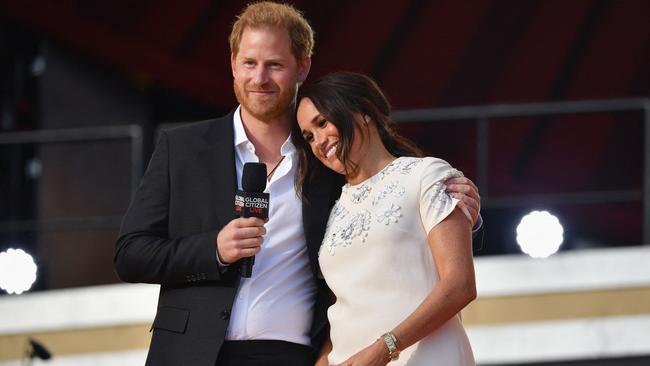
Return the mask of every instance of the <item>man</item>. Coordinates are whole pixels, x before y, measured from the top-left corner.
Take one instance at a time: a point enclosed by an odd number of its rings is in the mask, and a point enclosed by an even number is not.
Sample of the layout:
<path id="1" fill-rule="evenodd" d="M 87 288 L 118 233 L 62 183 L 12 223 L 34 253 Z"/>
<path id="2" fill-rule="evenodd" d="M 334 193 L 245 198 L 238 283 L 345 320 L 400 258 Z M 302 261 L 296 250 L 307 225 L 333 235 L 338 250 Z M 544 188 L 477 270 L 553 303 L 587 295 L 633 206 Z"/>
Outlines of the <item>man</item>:
<path id="1" fill-rule="evenodd" d="M 249 5 L 235 23 L 230 37 L 231 59 L 235 93 L 240 106 L 228 116 L 162 132 L 144 177 L 124 220 L 116 246 L 115 267 L 123 281 L 160 284 L 159 307 L 152 327 L 153 334 L 146 365 L 312 365 L 326 331 L 327 288 L 319 275 L 317 253 L 323 236 L 330 208 L 340 192 L 342 178 L 323 169 L 316 184 L 302 187 L 307 203 L 300 202 L 294 187 L 297 158 L 290 136 L 296 91 L 309 73 L 313 43 L 313 31 L 301 14 L 289 5 L 264 2 Z M 244 163 L 251 161 L 266 163 L 269 173 L 267 191 L 272 199 L 268 223 L 256 218 L 232 218 L 235 189 L 239 186 Z M 464 200 L 474 217 L 478 217 L 478 195 L 471 181 L 460 180 L 456 191 L 470 193 Z M 252 277 L 242 279 L 236 261 L 254 255 L 256 259 Z"/>

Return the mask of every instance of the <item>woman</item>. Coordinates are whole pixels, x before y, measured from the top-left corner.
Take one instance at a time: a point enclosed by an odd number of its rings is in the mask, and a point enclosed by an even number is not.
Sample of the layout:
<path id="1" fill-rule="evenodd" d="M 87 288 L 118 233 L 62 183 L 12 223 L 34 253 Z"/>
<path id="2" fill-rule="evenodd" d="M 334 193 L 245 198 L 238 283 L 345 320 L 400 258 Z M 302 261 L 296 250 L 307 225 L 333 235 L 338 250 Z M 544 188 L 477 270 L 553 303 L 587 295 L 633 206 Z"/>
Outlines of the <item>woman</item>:
<path id="1" fill-rule="evenodd" d="M 390 106 L 381 91 L 371 79 L 359 74 L 343 72 L 329 75 L 301 91 L 297 113 L 298 126 L 293 135 L 302 160 L 297 186 L 309 179 L 317 159 L 328 168 L 345 176 L 347 183 L 342 189 L 341 197 L 332 210 L 319 256 L 322 273 L 337 300 L 329 309 L 330 338 L 321 353 L 317 364 L 368 365 L 384 365 L 391 361 L 400 365 L 475 365 L 471 350 L 458 314 L 476 295 L 471 247 L 471 225 L 468 213 L 456 208 L 458 201 L 447 194 L 443 182 L 447 179 L 461 174 L 442 160 L 430 157 L 420 158 L 420 152 L 412 143 L 394 132 L 390 125 Z"/>

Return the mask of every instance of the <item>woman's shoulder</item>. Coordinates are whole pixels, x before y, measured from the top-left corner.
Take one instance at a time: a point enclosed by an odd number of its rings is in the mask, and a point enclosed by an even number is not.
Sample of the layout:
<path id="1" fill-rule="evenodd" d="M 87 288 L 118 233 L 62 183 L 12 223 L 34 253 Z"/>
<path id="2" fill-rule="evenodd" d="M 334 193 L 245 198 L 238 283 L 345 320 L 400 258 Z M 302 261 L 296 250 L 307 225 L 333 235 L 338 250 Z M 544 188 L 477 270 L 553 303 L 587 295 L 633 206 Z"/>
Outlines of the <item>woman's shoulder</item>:
<path id="1" fill-rule="evenodd" d="M 429 156 L 424 157 L 403 157 L 399 158 L 402 171 L 403 170 L 411 170 L 414 175 L 419 176 L 423 179 L 430 181 L 445 180 L 454 177 L 462 176 L 462 172 L 456 169 L 446 161 L 440 158 Z"/>
<path id="2" fill-rule="evenodd" d="M 428 156 L 423 157 L 400 157 L 395 161 L 397 168 L 404 170 L 432 170 L 430 169 L 439 170 L 448 170 L 453 168 L 448 162 L 442 159 L 436 157 Z"/>

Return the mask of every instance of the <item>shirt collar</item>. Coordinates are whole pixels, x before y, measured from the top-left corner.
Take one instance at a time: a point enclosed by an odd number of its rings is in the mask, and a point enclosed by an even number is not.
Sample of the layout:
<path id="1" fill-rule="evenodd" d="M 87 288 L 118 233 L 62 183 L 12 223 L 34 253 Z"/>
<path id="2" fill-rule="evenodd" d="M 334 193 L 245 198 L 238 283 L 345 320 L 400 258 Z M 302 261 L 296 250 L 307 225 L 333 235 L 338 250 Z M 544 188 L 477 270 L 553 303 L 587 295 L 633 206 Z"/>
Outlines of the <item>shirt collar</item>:
<path id="1" fill-rule="evenodd" d="M 248 137 L 244 128 L 243 123 L 241 116 L 241 105 L 239 105 L 235 111 L 233 119 L 234 131 L 234 145 L 237 149 L 240 146 L 245 146 L 246 143 L 251 143 Z M 290 132 L 289 136 L 286 140 L 281 147 L 281 155 L 286 156 L 293 154 L 296 150 L 296 148 L 292 141 Z"/>
<path id="2" fill-rule="evenodd" d="M 250 141 L 249 140 L 245 131 L 241 117 L 241 106 L 238 106 L 234 113 L 233 123 L 234 125 L 234 146 L 236 147 Z"/>
<path id="3" fill-rule="evenodd" d="M 296 150 L 295 146 L 292 141 L 292 140 L 291 132 L 287 139 L 283 144 L 281 147 L 281 155 L 285 156 L 292 155 Z"/>

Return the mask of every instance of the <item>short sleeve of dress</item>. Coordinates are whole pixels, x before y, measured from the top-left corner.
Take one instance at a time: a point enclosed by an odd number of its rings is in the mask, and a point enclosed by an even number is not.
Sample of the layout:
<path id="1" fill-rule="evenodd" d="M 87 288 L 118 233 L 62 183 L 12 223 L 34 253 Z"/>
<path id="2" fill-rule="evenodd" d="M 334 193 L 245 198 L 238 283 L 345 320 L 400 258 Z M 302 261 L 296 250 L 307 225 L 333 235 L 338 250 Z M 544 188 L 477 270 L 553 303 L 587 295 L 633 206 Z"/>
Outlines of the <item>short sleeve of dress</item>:
<path id="1" fill-rule="evenodd" d="M 448 216 L 456 206 L 459 201 L 446 192 L 446 187 L 444 183 L 447 179 L 455 177 L 462 177 L 463 174 L 449 165 L 445 160 L 429 157 L 424 159 L 423 165 L 420 178 L 420 216 L 424 227 L 427 233 Z"/>

